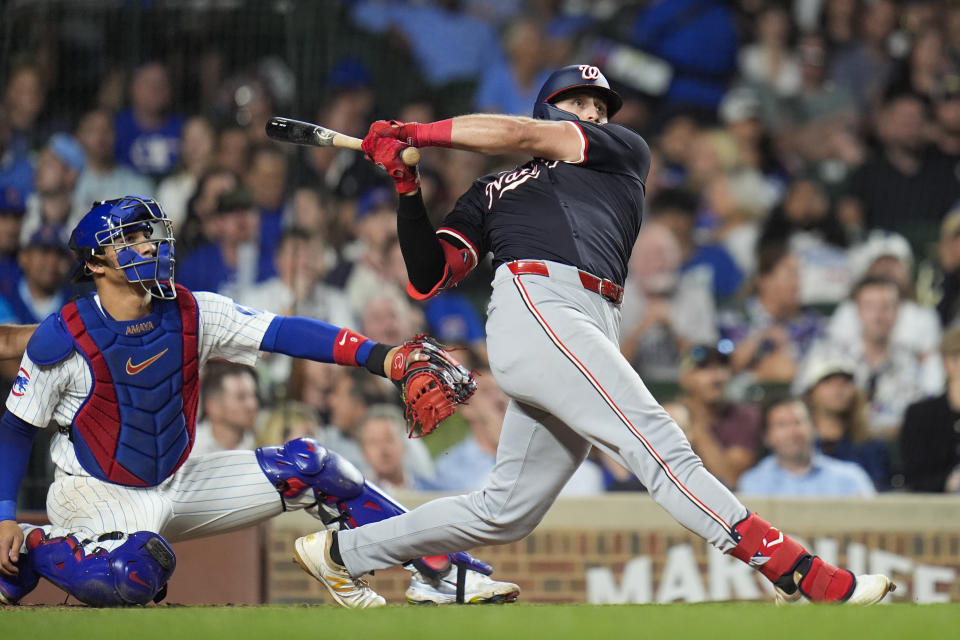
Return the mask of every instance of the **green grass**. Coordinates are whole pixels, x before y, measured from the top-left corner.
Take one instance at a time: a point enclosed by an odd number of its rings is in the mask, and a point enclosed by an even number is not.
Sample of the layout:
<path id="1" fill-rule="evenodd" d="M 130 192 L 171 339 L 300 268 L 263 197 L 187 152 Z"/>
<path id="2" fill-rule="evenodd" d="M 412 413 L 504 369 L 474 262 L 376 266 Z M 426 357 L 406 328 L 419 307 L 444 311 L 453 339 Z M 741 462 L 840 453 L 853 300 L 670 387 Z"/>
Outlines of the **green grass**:
<path id="1" fill-rule="evenodd" d="M 0 637 L 27 640 L 46 638 L 66 640 L 129 638 L 139 640 L 154 638 L 231 638 L 328 640 L 397 639 L 403 638 L 461 640 L 478 637 L 485 640 L 574 638 L 614 640 L 621 638 L 692 638 L 714 640 L 721 638 L 783 640 L 790 638 L 844 640 L 864 638 L 872 640 L 887 638 L 928 640 L 960 637 L 960 604 L 926 605 L 897 604 L 867 608 L 832 606 L 776 608 L 770 604 L 750 603 L 594 606 L 588 605 L 539 605 L 527 604 L 437 608 L 396 605 L 369 611 L 346 610 L 329 606 L 197 607 L 164 606 L 121 610 L 98 610 L 81 607 L 21 607 L 0 610 Z"/>

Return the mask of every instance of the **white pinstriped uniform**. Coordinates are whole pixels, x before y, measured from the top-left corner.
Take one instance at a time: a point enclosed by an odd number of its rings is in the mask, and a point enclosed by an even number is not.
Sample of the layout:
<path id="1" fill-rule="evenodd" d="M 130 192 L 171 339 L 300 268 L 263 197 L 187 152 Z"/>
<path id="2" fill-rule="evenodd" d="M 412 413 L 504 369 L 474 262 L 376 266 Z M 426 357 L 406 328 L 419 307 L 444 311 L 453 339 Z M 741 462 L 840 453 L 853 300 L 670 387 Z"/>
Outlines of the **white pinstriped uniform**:
<path id="1" fill-rule="evenodd" d="M 116 485 L 92 477 L 82 468 L 67 435 L 55 434 L 50 447 L 51 457 L 56 466 L 56 476 L 47 496 L 47 509 L 52 527 L 45 527 L 53 535 L 75 534 L 81 539 L 113 531 L 129 533 L 144 530 L 160 533 L 168 542 L 216 534 L 240 528 L 280 513 L 282 505 L 276 490 L 263 473 L 252 451 L 231 451 L 190 457 L 175 474 L 156 487 L 145 488 Z M 69 425 L 91 390 L 92 378 L 89 366 L 79 352 L 75 351 L 55 366 L 38 366 L 25 355 L 21 364 L 30 381 L 20 395 L 11 392 L 6 405 L 12 414 L 41 429 L 52 422 L 62 426 Z M 207 292 L 196 292 L 199 312 L 198 339 L 200 367 L 212 356 L 250 365 L 256 363 L 261 342 L 274 314 L 241 307 L 227 297 Z"/>

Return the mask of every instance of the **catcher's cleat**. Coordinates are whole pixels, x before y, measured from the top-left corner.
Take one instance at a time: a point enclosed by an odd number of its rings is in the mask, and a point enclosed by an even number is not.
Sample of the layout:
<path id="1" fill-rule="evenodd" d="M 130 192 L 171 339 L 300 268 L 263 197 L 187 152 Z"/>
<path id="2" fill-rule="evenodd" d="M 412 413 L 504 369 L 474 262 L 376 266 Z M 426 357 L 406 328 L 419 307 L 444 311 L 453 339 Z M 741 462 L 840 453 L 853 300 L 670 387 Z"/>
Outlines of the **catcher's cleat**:
<path id="1" fill-rule="evenodd" d="M 413 572 L 410 585 L 405 594 L 408 602 L 412 604 L 430 604 L 437 605 L 457 603 L 457 572 L 463 568 L 453 565 L 446 575 L 438 579 L 430 579 L 418 571 Z M 520 589 L 516 584 L 494 580 L 488 576 L 471 570 L 467 570 L 463 598 L 464 604 L 506 603 L 515 602 L 519 595 Z"/>
<path id="2" fill-rule="evenodd" d="M 19 571 L 18 575 L 14 576 L 0 575 L 0 604 L 7 605 L 17 605 L 20 600 L 36 588 L 40 577 L 27 559 L 27 554 L 21 554 L 16 565 Z"/>
<path id="3" fill-rule="evenodd" d="M 332 532 L 325 530 L 303 537 L 297 538 L 295 542 L 294 560 L 308 573 L 322 583 L 337 603 L 347 608 L 366 608 L 386 605 L 385 599 L 375 592 L 361 579 L 354 579 L 343 566 L 336 563 L 330 558 L 330 549 L 332 542 Z"/>

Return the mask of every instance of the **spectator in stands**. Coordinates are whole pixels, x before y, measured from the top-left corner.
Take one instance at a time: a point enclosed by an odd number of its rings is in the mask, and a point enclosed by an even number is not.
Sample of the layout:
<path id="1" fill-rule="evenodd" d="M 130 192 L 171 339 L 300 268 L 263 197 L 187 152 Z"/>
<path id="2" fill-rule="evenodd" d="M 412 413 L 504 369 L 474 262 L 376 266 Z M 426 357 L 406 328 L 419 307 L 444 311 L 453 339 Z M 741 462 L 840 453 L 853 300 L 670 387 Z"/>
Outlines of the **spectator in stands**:
<path id="1" fill-rule="evenodd" d="M 50 131 L 38 122 L 45 106 L 47 90 L 40 68 L 34 64 L 26 63 L 17 66 L 11 70 L 7 78 L 3 103 L 11 130 L 11 138 L 9 144 L 9 150 L 15 159 L 25 160 L 43 144 Z"/>
<path id="2" fill-rule="evenodd" d="M 86 163 L 84 151 L 74 138 L 67 134 L 59 133 L 53 135 L 41 153 L 37 162 L 34 177 L 34 192 L 27 198 L 27 212 L 21 232 L 21 240 L 26 242 L 40 227 L 48 225 L 63 229 L 68 222 L 71 211 L 73 192 Z"/>
<path id="3" fill-rule="evenodd" d="M 255 428 L 260 405 L 257 393 L 258 381 L 254 371 L 250 366 L 215 360 L 207 364 L 201 377 L 201 404 L 204 418 L 196 425 L 196 434 L 191 456 L 203 455 L 220 451 L 255 448 Z"/>
<path id="4" fill-rule="evenodd" d="M 431 87 L 438 88 L 456 81 L 471 80 L 482 74 L 488 66 L 504 64 L 502 51 L 495 33 L 489 25 L 461 11 L 461 0 L 443 0 L 422 4 L 402 4 L 377 0 L 364 0 L 353 5 L 352 13 L 353 21 L 361 27 L 374 33 L 381 34 L 390 30 L 404 38 L 418 64 L 419 70 Z"/>
<path id="5" fill-rule="evenodd" d="M 683 273 L 698 272 L 709 282 L 714 296 L 720 299 L 729 298 L 737 292 L 744 277 L 731 256 L 722 246 L 711 244 L 699 244 L 695 242 L 695 218 L 697 207 L 697 200 L 693 195 L 680 189 L 668 189 L 662 191 L 650 203 L 651 218 L 670 228 L 680 246 Z"/>
<path id="6" fill-rule="evenodd" d="M 948 69 L 943 33 L 938 26 L 925 28 L 921 33 L 917 34 L 907 58 L 903 60 L 893 69 L 887 89 L 887 93 L 913 92 L 927 100 L 933 98 L 939 80 Z"/>
<path id="7" fill-rule="evenodd" d="M 748 404 L 731 402 L 726 397 L 726 389 L 731 377 L 730 346 L 726 341 L 717 345 L 695 345 L 688 350 L 682 361 L 679 382 L 684 394 L 679 401 L 687 414 L 685 433 L 694 450 L 701 458 L 706 468 L 729 487 L 735 487 L 742 472 L 754 464 L 760 441 L 760 416 L 755 406 Z"/>
<path id="8" fill-rule="evenodd" d="M 199 180 L 197 187 L 187 204 L 187 214 L 177 238 L 178 242 L 178 254 L 186 255 L 199 246 L 213 239 L 215 235 L 215 224 L 218 201 L 223 194 L 235 190 L 240 184 L 236 174 L 229 170 L 220 168 L 214 168 L 205 173 Z"/>
<path id="9" fill-rule="evenodd" d="M 318 438 L 321 443 L 343 456 L 366 474 L 372 470 L 365 458 L 360 440 L 360 427 L 368 415 L 371 406 L 395 402 L 392 392 L 388 395 L 380 388 L 372 389 L 366 376 L 359 371 L 340 368 L 333 372 L 335 379 L 327 400 L 329 411 L 329 423 L 320 429 Z M 404 467 L 411 477 L 429 478 L 433 476 L 434 469 L 432 459 L 422 440 L 405 438 L 404 443 L 405 448 Z"/>
<path id="10" fill-rule="evenodd" d="M 188 119 L 183 128 L 180 150 L 180 162 L 176 172 L 162 180 L 157 189 L 157 201 L 162 202 L 165 211 L 178 231 L 186 217 L 188 201 L 194 192 L 201 177 L 213 166 L 216 136 L 213 126 L 206 118 L 199 116 Z M 122 193 L 140 193 L 137 191 L 126 191 Z"/>
<path id="11" fill-rule="evenodd" d="M 10 294 L 19 280 L 21 273 L 17 255 L 20 247 L 20 232 L 26 210 L 24 204 L 23 199 L 13 186 L 5 188 L 0 188 L 0 295 Z"/>
<path id="12" fill-rule="evenodd" d="M 880 152 L 866 161 L 852 174 L 847 205 L 857 210 L 863 226 L 899 232 L 915 242 L 922 242 L 929 227 L 939 223 L 940 218 L 960 196 L 960 182 L 953 162 L 935 150 L 928 147 L 925 132 L 927 124 L 927 110 L 922 100 L 914 94 L 899 94 L 888 99 L 878 110 L 876 132 L 881 144 Z M 885 0 L 877 4 L 890 4 Z"/>
<path id="13" fill-rule="evenodd" d="M 267 143 L 253 148 L 249 169 L 244 178 L 244 182 L 259 213 L 259 230 L 258 237 L 259 251 L 258 280 L 273 276 L 275 272 L 273 258 L 281 233 L 288 186 L 288 169 L 287 158 L 282 149 L 274 143 Z"/>
<path id="14" fill-rule="evenodd" d="M 237 125 L 232 125 L 222 128 L 217 136 L 214 166 L 227 170 L 237 175 L 245 175 L 249 167 L 249 161 L 251 142 L 245 129 Z"/>
<path id="15" fill-rule="evenodd" d="M 763 422 L 764 443 L 772 453 L 741 475 L 738 490 L 743 493 L 777 496 L 837 496 L 866 497 L 875 495 L 874 486 L 866 472 L 857 464 L 834 459 L 817 451 L 815 447 L 816 433 L 805 404 L 798 398 L 784 398 L 773 401 L 763 409 Z"/>
<path id="16" fill-rule="evenodd" d="M 354 309 L 362 309 L 370 297 L 383 293 L 386 277 L 386 261 L 388 257 L 390 244 L 397 238 L 395 203 L 395 196 L 392 191 L 381 187 L 377 187 L 363 194 L 357 202 L 352 226 L 355 240 L 343 248 L 342 252 L 345 263 L 338 268 L 342 272 L 347 271 L 344 287 Z M 405 296 L 394 283 L 389 283 L 389 289 L 401 297 Z"/>
<path id="17" fill-rule="evenodd" d="M 907 406 L 927 395 L 937 393 L 942 389 L 943 379 L 942 369 L 933 358 L 921 359 L 915 352 L 893 341 L 893 331 L 897 320 L 901 297 L 899 286 L 890 279 L 868 275 L 855 288 L 851 296 L 856 305 L 861 331 L 857 339 L 843 342 L 836 342 L 826 338 L 818 342 L 811 350 L 796 379 L 794 389 L 800 391 L 799 384 L 808 377 L 806 372 L 814 362 L 829 360 L 843 360 L 853 363 L 855 370 L 855 383 L 865 394 L 869 403 L 871 434 L 886 439 L 895 438 Z"/>
<path id="18" fill-rule="evenodd" d="M 753 293 L 739 306 L 719 312 L 719 328 L 721 337 L 731 340 L 736 345 L 731 360 L 734 371 L 749 371 L 758 382 L 788 382 L 794 378 L 798 364 L 821 331 L 821 318 L 812 312 L 804 311 L 800 305 L 800 277 L 798 259 L 783 245 L 772 245 L 759 248 L 757 273 L 754 280 Z"/>
<path id="19" fill-rule="evenodd" d="M 27 197 L 33 190 L 34 168 L 27 156 L 19 156 L 12 150 L 13 134 L 5 106 L 0 103 L 0 190 L 4 191 L 8 202 L 12 202 L 16 205 L 23 205 Z"/>
<path id="20" fill-rule="evenodd" d="M 890 0 L 876 0 L 875 2 L 867 3 L 862 12 L 860 20 L 859 38 L 851 47 L 838 51 L 830 67 L 830 78 L 835 84 L 848 88 L 852 93 L 860 108 L 867 108 L 878 98 L 890 75 L 892 68 L 892 63 L 888 48 L 889 39 L 897 24 L 897 6 Z"/>
<path id="21" fill-rule="evenodd" d="M 673 68 L 672 80 L 663 97 L 669 103 L 699 108 L 712 115 L 715 111 L 726 89 L 727 82 L 736 70 L 738 45 L 733 10 L 719 0 L 657 0 L 649 3 L 637 12 L 630 33 L 630 43 L 667 61 Z"/>
<path id="22" fill-rule="evenodd" d="M 116 164 L 114 153 L 115 136 L 112 115 L 104 109 L 96 109 L 83 115 L 76 129 L 76 139 L 84 149 L 86 162 L 84 168 L 77 181 L 73 196 L 71 225 L 76 222 L 91 209 L 94 202 L 122 197 L 129 194 L 151 195 L 153 188 L 151 181 L 145 178 L 127 166 Z M 166 200 L 161 199 L 163 206 L 167 210 Z"/>
<path id="23" fill-rule="evenodd" d="M 881 277 L 894 281 L 901 290 L 901 301 L 892 337 L 893 342 L 914 352 L 922 359 L 929 358 L 934 362 L 930 366 L 935 367 L 942 332 L 936 310 L 919 304 L 913 300 L 913 254 L 906 239 L 897 234 L 874 231 L 867 239 L 865 243 L 851 251 L 851 264 L 853 281 L 858 281 L 865 277 Z M 854 300 L 847 300 L 839 305 L 833 314 L 827 327 L 827 335 L 838 343 L 855 342 L 862 331 Z"/>
<path id="24" fill-rule="evenodd" d="M 331 424 L 329 398 L 336 379 L 337 366 L 304 359 L 295 359 L 292 364 L 289 378 L 284 383 L 286 394 L 280 394 L 280 397 L 286 397 L 310 407 L 316 415 L 318 424 L 322 425 Z"/>
<path id="25" fill-rule="evenodd" d="M 791 48 L 791 22 L 786 7 L 779 3 L 771 3 L 764 6 L 756 17 L 755 28 L 755 42 L 743 47 L 739 54 L 739 63 L 740 75 L 743 80 L 763 86 L 780 96 L 792 96 L 798 92 L 801 82 L 800 65 Z"/>
<path id="26" fill-rule="evenodd" d="M 828 56 L 828 49 L 823 36 L 815 32 L 809 32 L 800 37 L 797 43 L 796 49 L 801 71 L 801 85 L 797 94 L 782 103 L 788 108 L 788 121 L 803 126 L 818 122 L 824 122 L 835 120 L 850 122 L 855 118 L 857 109 L 855 100 L 846 87 L 829 81 L 826 76 L 826 67 Z M 819 139 L 811 143 L 825 143 L 826 139 Z"/>
<path id="27" fill-rule="evenodd" d="M 271 276 L 261 271 L 260 249 L 256 241 L 259 222 L 258 212 L 248 192 L 242 188 L 237 188 L 219 195 L 215 212 L 211 218 L 211 227 L 212 240 L 194 250 L 177 265 L 176 275 L 179 282 L 195 291 L 231 292 L 234 298 L 244 297 L 247 291 L 257 283 Z"/>
<path id="28" fill-rule="evenodd" d="M 238 301 L 245 305 L 283 315 L 300 315 L 324 321 L 339 326 L 356 326 L 356 318 L 344 293 L 323 281 L 331 255 L 321 236 L 302 228 L 292 227 L 284 230 L 275 258 L 277 275 L 247 290 Z"/>
<path id="29" fill-rule="evenodd" d="M 938 77 L 935 81 L 933 96 L 934 132 L 931 137 L 934 143 L 943 154 L 956 162 L 960 162 L 960 74 L 955 70 L 951 70 Z"/>
<path id="30" fill-rule="evenodd" d="M 261 428 L 256 433 L 256 447 L 281 444 L 297 438 L 306 437 L 317 438 L 319 427 L 315 411 L 308 405 L 295 401 L 289 400 L 280 403 L 272 410 Z M 315 362 L 307 359 L 303 362 Z"/>
<path id="31" fill-rule="evenodd" d="M 956 491 L 954 475 L 960 466 L 960 329 L 954 328 L 944 333 L 941 348 L 947 381 L 945 392 L 939 396 L 923 400 L 909 406 L 906 410 L 898 441 L 902 457 L 906 488 L 912 491 L 935 492 Z"/>
<path id="32" fill-rule="evenodd" d="M 179 149 L 184 117 L 170 111 L 172 99 L 172 87 L 168 69 L 162 62 L 152 61 L 141 66 L 134 72 L 130 86 L 130 108 L 118 113 L 115 119 L 116 142 L 115 157 L 121 163 L 129 166 L 146 176 L 156 180 L 169 174 L 176 166 L 179 160 Z"/>
<path id="33" fill-rule="evenodd" d="M 938 260 L 937 267 L 939 280 L 938 284 L 940 297 L 936 309 L 942 327 L 949 328 L 956 326 L 960 312 L 960 206 L 956 204 L 943 218 L 938 246 Z"/>
<path id="34" fill-rule="evenodd" d="M 855 367 L 850 363 L 838 360 L 812 363 L 803 382 L 804 394 L 816 433 L 818 450 L 831 457 L 856 463 L 866 471 L 878 492 L 891 489 L 891 476 L 888 451 L 886 443 L 870 436 L 866 397 L 854 384 Z"/>
<path id="35" fill-rule="evenodd" d="M 406 420 L 401 409 L 395 405 L 385 404 L 378 404 L 370 407 L 358 428 L 358 437 L 366 464 L 370 471 L 367 478 L 391 493 L 399 489 L 418 490 L 425 488 L 424 478 L 411 473 L 405 459 L 407 454 Z"/>
<path id="36" fill-rule="evenodd" d="M 370 297 L 361 311 L 361 329 L 363 334 L 376 341 L 388 344 L 401 344 L 412 335 L 417 333 L 422 325 L 422 314 L 409 303 L 406 299 L 392 293 L 386 293 Z"/>
<path id="37" fill-rule="evenodd" d="M 821 184 L 810 177 L 801 177 L 792 181 L 788 187 L 782 203 L 771 212 L 764 225 L 757 246 L 786 245 L 798 259 L 800 272 L 800 300 L 803 305 L 830 303 L 836 304 L 847 296 L 851 282 L 850 266 L 847 249 L 848 243 L 845 230 L 831 208 L 829 200 Z"/>
<path id="38" fill-rule="evenodd" d="M 72 263 L 71 254 L 58 229 L 49 225 L 35 231 L 20 251 L 18 256 L 22 277 L 9 293 L 2 296 L 11 309 L 14 317 L 1 320 L 20 324 L 31 324 L 38 323 L 49 315 L 59 310 L 68 300 L 67 279 Z"/>
<path id="39" fill-rule="evenodd" d="M 705 214 L 710 218 L 712 240 L 726 249 L 735 260 L 740 271 L 748 276 L 752 275 L 756 266 L 756 246 L 760 228 L 776 196 L 771 187 L 765 183 L 761 174 L 753 169 L 742 168 L 715 176 L 707 185 L 704 193 L 706 209 Z"/>
<path id="40" fill-rule="evenodd" d="M 544 40 L 540 25 L 530 18 L 516 20 L 510 24 L 503 37 L 504 45 L 507 56 L 507 65 L 492 65 L 483 69 L 480 74 L 479 84 L 474 102 L 477 111 L 528 116 L 547 75 L 543 62 Z"/>
<path id="41" fill-rule="evenodd" d="M 680 356 L 691 344 L 715 344 L 717 339 L 714 303 L 709 279 L 701 270 L 681 271 L 681 250 L 676 238 L 664 224 L 655 219 L 643 225 L 631 256 L 621 311 L 621 351 L 645 380 L 660 381 L 675 380 L 679 372 Z"/>

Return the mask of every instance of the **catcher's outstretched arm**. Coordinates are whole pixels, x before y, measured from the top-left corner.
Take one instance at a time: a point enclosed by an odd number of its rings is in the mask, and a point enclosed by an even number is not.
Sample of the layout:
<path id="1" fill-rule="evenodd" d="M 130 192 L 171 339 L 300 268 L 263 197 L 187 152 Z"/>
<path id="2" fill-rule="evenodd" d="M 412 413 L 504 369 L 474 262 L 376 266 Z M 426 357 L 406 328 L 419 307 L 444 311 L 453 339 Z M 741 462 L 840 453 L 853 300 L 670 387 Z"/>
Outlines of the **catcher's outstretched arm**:
<path id="1" fill-rule="evenodd" d="M 399 347 L 378 343 L 352 330 L 309 318 L 276 316 L 270 324 L 261 342 L 259 350 L 347 366 L 362 366 L 367 368 L 370 372 L 388 378 L 392 360 Z M 414 353 L 409 359 L 410 364 L 427 358 Z"/>

